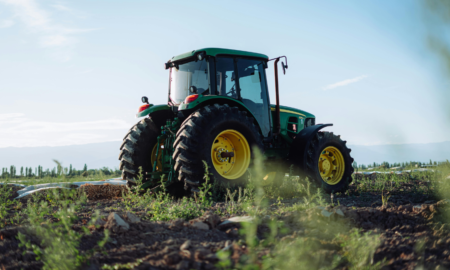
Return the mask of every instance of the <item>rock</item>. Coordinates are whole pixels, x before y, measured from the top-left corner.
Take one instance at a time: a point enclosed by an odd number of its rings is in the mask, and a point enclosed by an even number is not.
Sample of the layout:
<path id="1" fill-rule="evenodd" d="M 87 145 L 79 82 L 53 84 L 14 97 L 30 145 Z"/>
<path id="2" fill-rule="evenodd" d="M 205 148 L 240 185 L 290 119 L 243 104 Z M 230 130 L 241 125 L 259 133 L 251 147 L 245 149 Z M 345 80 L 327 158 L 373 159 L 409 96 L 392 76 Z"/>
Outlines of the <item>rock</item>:
<path id="1" fill-rule="evenodd" d="M 191 242 L 192 241 L 188 240 L 186 241 L 180 246 L 180 250 L 185 250 L 189 249 L 190 245 L 191 247 Z"/>
<path id="2" fill-rule="evenodd" d="M 234 228 L 226 230 L 226 233 L 233 237 L 235 237 L 239 235 L 237 228 Z"/>
<path id="3" fill-rule="evenodd" d="M 202 260 L 206 259 L 207 255 L 209 255 L 208 251 L 204 249 L 200 249 L 196 250 L 194 255 L 196 260 Z"/>
<path id="4" fill-rule="evenodd" d="M 181 261 L 181 256 L 177 253 L 179 252 L 171 252 L 171 253 L 164 255 L 164 260 L 166 264 L 171 265 L 176 264 Z"/>
<path id="5" fill-rule="evenodd" d="M 436 210 L 435 206 L 434 205 L 430 205 L 429 208 L 429 209 L 431 212 L 435 212 Z"/>
<path id="6" fill-rule="evenodd" d="M 253 222 L 254 220 L 254 218 L 250 216 L 240 216 L 236 217 L 233 217 L 229 219 L 226 220 L 218 225 L 218 226 L 222 226 L 224 225 L 240 223 L 245 222 Z"/>
<path id="7" fill-rule="evenodd" d="M 192 226 L 198 228 L 196 229 L 209 230 L 209 228 L 208 224 L 207 224 L 203 222 L 196 222 L 192 224 Z"/>
<path id="8" fill-rule="evenodd" d="M 189 258 L 191 258 L 191 252 L 188 250 L 182 250 L 181 253 L 184 257 Z"/>
<path id="9" fill-rule="evenodd" d="M 178 228 L 182 227 L 185 221 L 185 220 L 181 218 L 177 218 L 179 219 L 175 219 L 174 222 L 173 220 L 171 226 L 169 227 L 174 228 Z"/>
<path id="10" fill-rule="evenodd" d="M 216 227 L 217 225 L 220 221 L 220 217 L 217 215 L 211 212 L 207 212 L 202 218 L 201 216 L 201 220 L 205 223 L 209 225 L 211 229 L 217 228 Z"/>
<path id="11" fill-rule="evenodd" d="M 113 212 L 108 216 L 106 224 L 103 226 L 106 228 L 113 231 L 114 232 L 119 232 L 128 231 L 130 227 L 129 224 L 124 221 L 117 213 Z"/>
<path id="12" fill-rule="evenodd" d="M 94 219 L 91 219 L 89 222 L 89 224 L 101 226 L 103 226 L 107 223 L 104 221 L 103 221 L 101 217 L 97 219 L 96 219 L 94 223 Z"/>
<path id="13" fill-rule="evenodd" d="M 141 221 L 139 217 L 134 214 L 130 212 L 126 212 L 125 217 L 126 220 L 130 223 L 140 223 Z"/>

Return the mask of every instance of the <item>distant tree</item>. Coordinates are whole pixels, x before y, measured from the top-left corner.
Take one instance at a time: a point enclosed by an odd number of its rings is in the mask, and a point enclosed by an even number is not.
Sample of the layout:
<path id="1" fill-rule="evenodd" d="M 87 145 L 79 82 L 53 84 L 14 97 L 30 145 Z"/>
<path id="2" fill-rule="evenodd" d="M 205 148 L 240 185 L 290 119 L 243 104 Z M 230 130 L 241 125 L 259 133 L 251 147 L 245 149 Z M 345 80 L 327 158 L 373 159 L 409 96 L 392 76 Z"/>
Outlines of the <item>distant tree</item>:
<path id="1" fill-rule="evenodd" d="M 85 163 L 83 170 L 85 173 L 88 169 L 87 168 L 87 165 Z"/>

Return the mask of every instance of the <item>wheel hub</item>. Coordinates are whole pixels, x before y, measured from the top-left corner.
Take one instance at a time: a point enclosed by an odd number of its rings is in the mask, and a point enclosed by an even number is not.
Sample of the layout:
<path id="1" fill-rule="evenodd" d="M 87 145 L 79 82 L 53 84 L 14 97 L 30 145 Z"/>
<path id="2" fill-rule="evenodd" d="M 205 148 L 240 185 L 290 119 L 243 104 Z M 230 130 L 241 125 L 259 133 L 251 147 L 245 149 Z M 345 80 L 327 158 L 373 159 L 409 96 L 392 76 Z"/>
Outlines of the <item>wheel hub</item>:
<path id="1" fill-rule="evenodd" d="M 345 168 L 345 164 L 343 156 L 341 152 L 335 147 L 329 146 L 324 149 L 320 155 L 318 164 L 318 168 L 322 179 L 329 185 L 335 185 L 339 183 L 342 179 L 344 172 Z"/>
<path id="2" fill-rule="evenodd" d="M 211 157 L 214 168 L 222 177 L 232 180 L 241 177 L 245 172 L 249 166 L 251 154 L 249 144 L 243 135 L 237 131 L 233 130 L 224 130 L 215 139 L 211 148 Z"/>

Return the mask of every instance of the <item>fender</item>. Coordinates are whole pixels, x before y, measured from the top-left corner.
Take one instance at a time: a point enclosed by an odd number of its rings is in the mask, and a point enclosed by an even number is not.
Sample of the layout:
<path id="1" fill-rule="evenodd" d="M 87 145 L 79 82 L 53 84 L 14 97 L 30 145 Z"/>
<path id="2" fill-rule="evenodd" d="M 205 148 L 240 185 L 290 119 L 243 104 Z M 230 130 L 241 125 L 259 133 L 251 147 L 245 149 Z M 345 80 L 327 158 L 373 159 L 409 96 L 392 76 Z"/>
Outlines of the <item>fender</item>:
<path id="1" fill-rule="evenodd" d="M 151 103 L 151 106 L 143 111 L 136 114 L 136 118 L 148 116 L 154 121 L 156 125 L 160 127 L 161 126 L 165 124 L 167 120 L 173 120 L 174 118 L 174 114 L 172 111 L 170 106 L 166 105 L 152 105 Z"/>
<path id="2" fill-rule="evenodd" d="M 291 145 L 291 149 L 288 157 L 290 161 L 295 164 L 300 165 L 300 169 L 304 169 L 306 162 L 303 162 L 306 160 L 307 152 L 306 150 L 310 142 L 319 131 L 324 128 L 328 126 L 333 126 L 333 124 L 316 124 L 318 125 L 311 126 L 303 129 L 295 138 Z M 300 155 L 297 153 L 303 153 Z"/>
<path id="3" fill-rule="evenodd" d="M 254 120 L 258 130 L 262 133 L 261 128 L 254 115 L 250 109 L 246 106 L 239 100 L 232 98 L 223 96 L 211 95 L 207 95 L 205 96 L 201 95 L 193 102 L 189 104 L 181 103 L 177 110 L 185 113 L 184 116 L 186 117 L 196 110 L 207 105 L 212 105 L 216 103 L 219 104 L 227 104 L 231 106 L 236 106 L 242 110 L 246 111 Z"/>

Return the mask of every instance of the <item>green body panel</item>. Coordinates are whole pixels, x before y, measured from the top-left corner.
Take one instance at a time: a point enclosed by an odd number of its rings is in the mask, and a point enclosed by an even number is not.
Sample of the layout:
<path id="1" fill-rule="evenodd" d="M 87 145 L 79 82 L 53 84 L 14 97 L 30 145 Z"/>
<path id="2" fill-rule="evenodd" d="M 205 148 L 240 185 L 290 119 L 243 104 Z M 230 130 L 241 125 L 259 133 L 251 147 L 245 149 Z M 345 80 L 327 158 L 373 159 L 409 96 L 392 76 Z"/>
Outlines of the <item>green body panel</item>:
<path id="1" fill-rule="evenodd" d="M 238 106 L 239 106 L 244 109 L 254 118 L 255 118 L 254 114 L 240 101 L 233 98 L 222 96 L 214 95 L 210 95 L 202 96 L 204 95 L 199 95 L 199 97 L 194 101 L 188 104 L 186 104 L 183 102 L 179 105 L 178 110 L 186 110 L 197 109 L 201 107 L 212 103 L 223 104 L 227 104 L 232 105 L 233 103 Z"/>
<path id="2" fill-rule="evenodd" d="M 280 133 L 281 137 L 289 144 L 291 144 L 293 140 L 293 136 L 304 128 L 305 120 L 307 118 L 316 118 L 313 114 L 294 108 L 286 106 L 280 106 L 280 129 L 281 127 Z M 272 119 L 276 119 L 276 105 L 271 104 Z M 297 124 L 296 130 L 293 130 L 292 124 Z"/>
<path id="3" fill-rule="evenodd" d="M 137 118 L 142 117 L 149 115 L 150 115 L 154 112 L 164 110 L 169 110 L 171 109 L 170 106 L 166 105 L 154 105 L 150 104 L 150 107 L 143 111 L 136 114 L 136 116 Z"/>
<path id="4" fill-rule="evenodd" d="M 173 62 L 181 60 L 187 58 L 195 56 L 198 52 L 205 52 L 207 56 L 208 55 L 210 56 L 225 55 L 235 55 L 253 57 L 261 58 L 266 59 L 268 60 L 268 56 L 263 54 L 244 51 L 228 49 L 220 48 L 205 48 L 201 49 L 195 50 L 188 52 L 172 57 L 173 58 L 169 61 Z"/>

